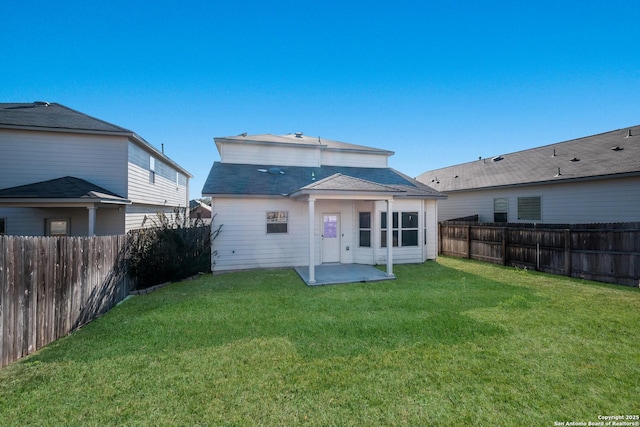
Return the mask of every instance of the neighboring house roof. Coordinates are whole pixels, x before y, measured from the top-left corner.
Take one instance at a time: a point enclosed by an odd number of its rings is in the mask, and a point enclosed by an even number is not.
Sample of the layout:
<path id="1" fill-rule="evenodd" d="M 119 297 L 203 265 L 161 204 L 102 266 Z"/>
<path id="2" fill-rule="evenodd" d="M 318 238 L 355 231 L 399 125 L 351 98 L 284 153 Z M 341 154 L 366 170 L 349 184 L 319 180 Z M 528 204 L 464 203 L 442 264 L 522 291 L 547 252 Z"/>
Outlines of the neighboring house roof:
<path id="1" fill-rule="evenodd" d="M 388 156 L 394 155 L 393 151 L 386 150 L 353 144 L 316 137 L 312 137 L 304 135 L 300 132 L 294 134 L 276 135 L 271 134 L 249 135 L 244 134 L 236 136 L 218 137 L 214 138 L 216 142 L 225 141 L 255 144 L 267 144 L 272 145 L 276 144 L 293 145 L 315 147 L 339 151 L 353 151 L 385 154 Z"/>
<path id="2" fill-rule="evenodd" d="M 206 210 L 211 210 L 211 206 L 201 200 L 193 199 L 189 201 L 189 206 L 190 210 L 196 209 L 198 208 L 202 208 Z"/>
<path id="3" fill-rule="evenodd" d="M 640 125 L 512 153 L 426 172 L 418 176 L 418 180 L 443 192 L 449 192 L 508 186 L 563 182 L 582 179 L 631 175 L 640 175 Z"/>
<path id="4" fill-rule="evenodd" d="M 298 192 L 327 191 L 353 191 L 384 192 L 411 197 L 446 198 L 443 194 L 391 168 L 369 168 L 332 166 L 310 167 L 237 164 L 215 162 L 202 190 L 203 195 L 221 196 L 274 195 L 294 195 Z"/>
<path id="5" fill-rule="evenodd" d="M 14 201 L 23 201 L 62 200 L 68 201 L 70 200 L 87 202 L 96 201 L 94 202 L 121 204 L 130 204 L 131 201 L 99 186 L 82 179 L 68 176 L 65 177 L 19 186 L 4 189 L 0 190 L 0 204 L 9 200 Z"/>
<path id="6" fill-rule="evenodd" d="M 76 111 L 57 103 L 36 102 L 34 103 L 0 103 L 0 127 L 23 128 L 38 128 L 100 132 L 122 133 L 129 134 L 133 133 L 132 131 L 112 124 Z"/>
<path id="7" fill-rule="evenodd" d="M 57 103 L 38 102 L 30 103 L 0 103 L 0 129 L 33 130 L 97 134 L 120 135 L 130 138 L 155 153 L 158 157 L 167 162 L 182 173 L 191 178 L 191 174 L 141 137 L 130 130 L 87 115 Z"/>

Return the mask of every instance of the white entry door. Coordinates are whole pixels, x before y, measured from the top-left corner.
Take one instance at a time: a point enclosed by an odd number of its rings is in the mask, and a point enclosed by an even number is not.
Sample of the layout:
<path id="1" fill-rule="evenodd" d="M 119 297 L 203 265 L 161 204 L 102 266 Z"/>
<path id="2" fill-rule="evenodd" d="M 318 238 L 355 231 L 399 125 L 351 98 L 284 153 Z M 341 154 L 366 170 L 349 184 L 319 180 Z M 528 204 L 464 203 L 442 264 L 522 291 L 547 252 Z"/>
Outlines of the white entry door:
<path id="1" fill-rule="evenodd" d="M 323 213 L 322 247 L 322 263 L 333 263 L 340 262 L 340 235 L 340 214 L 336 213 Z"/>

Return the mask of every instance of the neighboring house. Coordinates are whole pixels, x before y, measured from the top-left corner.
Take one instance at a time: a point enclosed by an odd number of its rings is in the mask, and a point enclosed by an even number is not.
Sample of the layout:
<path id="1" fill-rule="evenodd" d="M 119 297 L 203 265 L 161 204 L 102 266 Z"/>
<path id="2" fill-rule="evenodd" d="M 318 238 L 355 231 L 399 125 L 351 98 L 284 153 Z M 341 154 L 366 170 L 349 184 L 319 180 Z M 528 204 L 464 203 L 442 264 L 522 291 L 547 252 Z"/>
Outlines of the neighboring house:
<path id="1" fill-rule="evenodd" d="M 214 163 L 203 189 L 203 196 L 211 196 L 214 225 L 222 225 L 222 231 L 212 243 L 218 257 L 211 262 L 213 271 L 269 267 L 310 266 L 310 284 L 314 281 L 313 271 L 316 264 L 329 263 L 387 264 L 387 274 L 392 276 L 392 263 L 418 263 L 437 258 L 437 200 L 444 198 L 442 194 L 387 166 L 390 151 L 312 137 L 297 133 L 279 136 L 273 135 L 238 136 L 214 138 L 222 161 Z M 386 234 L 388 216 L 392 216 L 392 233 Z"/>
<path id="2" fill-rule="evenodd" d="M 480 222 L 541 223 L 565 224 L 631 222 L 640 221 L 640 125 L 632 127 L 480 160 L 423 173 L 416 179 L 446 194 L 449 198 L 439 205 L 439 220 L 448 220 L 477 215 Z"/>
<path id="3" fill-rule="evenodd" d="M 133 132 L 54 103 L 37 102 L 33 103 L 0 103 L 0 234 L 35 236 L 44 235 L 62 235 L 77 236 L 122 234 L 130 230 L 153 224 L 158 212 L 171 213 L 175 207 L 187 208 L 189 199 L 189 173 Z"/>
<path id="4" fill-rule="evenodd" d="M 189 216 L 192 221 L 201 221 L 205 225 L 209 225 L 211 222 L 212 213 L 211 215 L 211 206 L 203 201 L 196 199 L 190 201 L 189 208 Z"/>

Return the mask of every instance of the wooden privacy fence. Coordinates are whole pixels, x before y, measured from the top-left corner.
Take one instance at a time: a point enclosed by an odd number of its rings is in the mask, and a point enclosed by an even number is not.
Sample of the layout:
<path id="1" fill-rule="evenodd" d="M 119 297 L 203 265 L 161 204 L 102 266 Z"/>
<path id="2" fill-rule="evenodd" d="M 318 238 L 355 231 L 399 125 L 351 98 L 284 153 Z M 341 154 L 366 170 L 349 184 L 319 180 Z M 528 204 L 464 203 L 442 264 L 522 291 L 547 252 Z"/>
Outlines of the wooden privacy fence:
<path id="1" fill-rule="evenodd" d="M 125 298 L 131 287 L 126 275 L 125 258 L 127 235 L 95 237 L 69 237 L 65 238 L 41 237 L 0 236 L 0 367 L 28 354 L 69 333 L 101 315 Z"/>
<path id="2" fill-rule="evenodd" d="M 439 254 L 474 259 L 497 264 L 530 268 L 545 272 L 573 277 L 638 287 L 640 283 L 640 223 L 560 225 L 509 224 L 505 225 L 457 223 L 444 222 L 439 224 Z"/>

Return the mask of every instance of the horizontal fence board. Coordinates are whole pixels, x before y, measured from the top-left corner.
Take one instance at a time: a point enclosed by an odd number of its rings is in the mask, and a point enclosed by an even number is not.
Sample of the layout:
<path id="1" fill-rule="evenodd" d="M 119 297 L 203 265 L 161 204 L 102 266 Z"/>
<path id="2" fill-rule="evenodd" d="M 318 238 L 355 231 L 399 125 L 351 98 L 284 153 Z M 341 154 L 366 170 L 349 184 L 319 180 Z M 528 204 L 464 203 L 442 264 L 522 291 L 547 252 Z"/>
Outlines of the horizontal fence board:
<path id="1" fill-rule="evenodd" d="M 640 285 L 640 223 L 594 224 L 564 224 L 560 225 L 546 224 L 486 224 L 462 222 L 444 222 L 439 225 L 440 240 L 439 245 L 441 254 L 457 257 L 462 257 L 494 263 L 529 268 L 551 273 L 636 287 Z"/>

